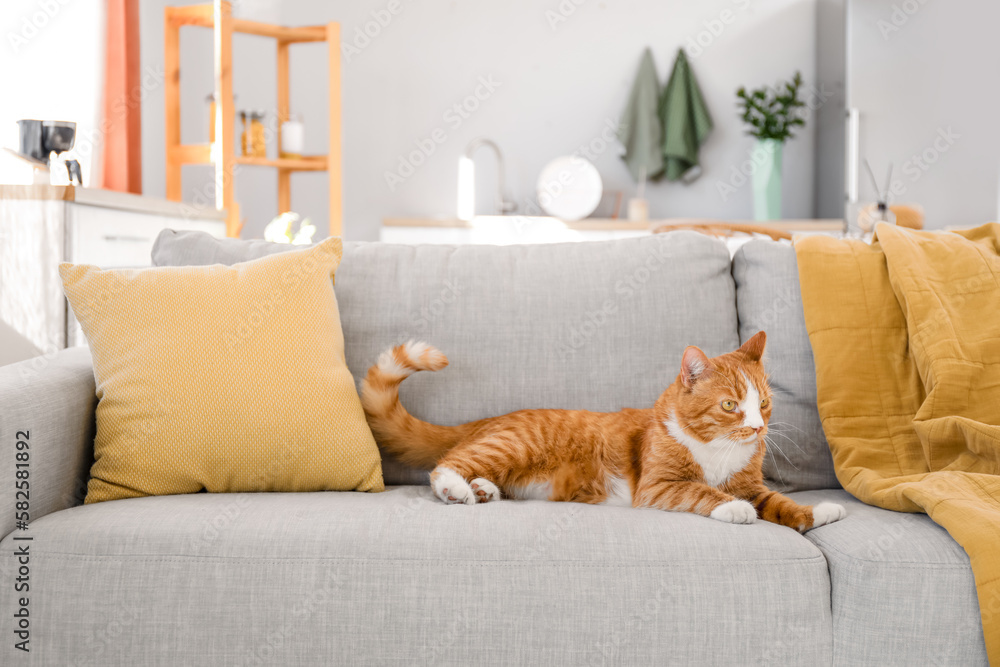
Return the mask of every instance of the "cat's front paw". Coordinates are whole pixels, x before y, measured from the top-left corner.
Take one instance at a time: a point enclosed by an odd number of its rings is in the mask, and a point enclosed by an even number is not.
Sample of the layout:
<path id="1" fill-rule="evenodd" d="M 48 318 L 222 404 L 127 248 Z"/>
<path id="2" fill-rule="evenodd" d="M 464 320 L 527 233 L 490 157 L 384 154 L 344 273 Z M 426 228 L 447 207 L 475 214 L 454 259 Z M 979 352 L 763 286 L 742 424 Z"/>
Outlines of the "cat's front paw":
<path id="1" fill-rule="evenodd" d="M 431 486 L 433 491 L 438 498 L 447 504 L 461 504 L 472 505 L 476 504 L 476 497 L 470 485 L 457 473 L 451 469 L 439 466 L 431 474 Z"/>
<path id="2" fill-rule="evenodd" d="M 843 519 L 846 515 L 846 509 L 842 506 L 838 504 L 827 502 L 822 502 L 812 507 L 813 519 L 813 528 L 824 525 Z"/>
<path id="3" fill-rule="evenodd" d="M 496 485 L 489 481 L 482 478 L 477 478 L 472 480 L 470 485 L 475 494 L 478 503 L 484 503 L 500 499 L 501 495 L 500 491 Z"/>
<path id="4" fill-rule="evenodd" d="M 757 518 L 756 510 L 748 501 L 736 499 L 722 504 L 715 508 L 710 514 L 710 518 L 728 523 L 741 524 L 750 524 L 755 522 Z"/>

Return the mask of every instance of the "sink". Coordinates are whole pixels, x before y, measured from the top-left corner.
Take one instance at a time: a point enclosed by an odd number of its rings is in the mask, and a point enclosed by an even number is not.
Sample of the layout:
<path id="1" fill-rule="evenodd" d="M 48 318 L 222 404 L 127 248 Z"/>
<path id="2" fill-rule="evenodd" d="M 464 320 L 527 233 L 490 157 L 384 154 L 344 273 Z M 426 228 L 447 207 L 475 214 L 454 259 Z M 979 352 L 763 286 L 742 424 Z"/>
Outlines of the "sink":
<path id="1" fill-rule="evenodd" d="M 505 245 L 604 240 L 646 235 L 650 233 L 648 224 L 617 220 L 593 218 L 570 222 L 547 216 L 488 215 L 475 217 L 469 221 L 464 221 L 454 218 L 388 218 L 384 220 L 380 239 L 385 242 L 414 244 L 419 243 L 472 244 Z"/>

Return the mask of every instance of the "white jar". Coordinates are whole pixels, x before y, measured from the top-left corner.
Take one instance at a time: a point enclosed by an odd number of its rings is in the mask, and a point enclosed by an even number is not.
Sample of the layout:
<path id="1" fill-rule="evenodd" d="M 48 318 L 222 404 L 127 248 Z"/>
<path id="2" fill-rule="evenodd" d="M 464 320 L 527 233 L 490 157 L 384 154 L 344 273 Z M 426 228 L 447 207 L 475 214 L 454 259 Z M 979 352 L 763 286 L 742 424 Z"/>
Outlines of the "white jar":
<path id="1" fill-rule="evenodd" d="M 281 126 L 281 138 L 280 157 L 285 158 L 301 158 L 304 150 L 304 128 L 303 124 L 298 116 L 293 114 Z"/>

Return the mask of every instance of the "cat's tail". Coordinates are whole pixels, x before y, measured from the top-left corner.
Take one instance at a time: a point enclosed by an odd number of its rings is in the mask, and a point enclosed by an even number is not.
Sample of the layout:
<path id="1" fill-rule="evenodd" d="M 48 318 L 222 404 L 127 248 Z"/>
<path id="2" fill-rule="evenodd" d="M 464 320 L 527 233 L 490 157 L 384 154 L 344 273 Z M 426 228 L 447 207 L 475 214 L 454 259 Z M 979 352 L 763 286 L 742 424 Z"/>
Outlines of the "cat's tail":
<path id="1" fill-rule="evenodd" d="M 442 352 L 423 342 L 410 341 L 384 352 L 380 355 L 376 364 L 370 367 L 361 385 L 361 401 L 369 424 L 379 444 L 404 464 L 421 468 L 433 468 L 439 459 L 465 436 L 468 430 L 466 425 L 450 427 L 432 424 L 418 419 L 410 414 L 400 402 L 398 392 L 399 384 L 416 371 L 437 371 L 447 366 L 448 360 Z"/>

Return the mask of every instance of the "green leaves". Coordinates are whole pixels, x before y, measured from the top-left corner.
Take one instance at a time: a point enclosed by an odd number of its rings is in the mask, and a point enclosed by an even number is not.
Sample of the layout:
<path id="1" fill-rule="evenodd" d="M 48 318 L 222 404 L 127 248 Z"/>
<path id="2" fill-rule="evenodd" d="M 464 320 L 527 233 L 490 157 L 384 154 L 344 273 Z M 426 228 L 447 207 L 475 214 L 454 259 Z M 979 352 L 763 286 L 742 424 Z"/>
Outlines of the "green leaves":
<path id="1" fill-rule="evenodd" d="M 741 87 L 736 91 L 737 99 L 737 106 L 741 111 L 742 120 L 750 127 L 746 133 L 759 139 L 771 139 L 783 142 L 788 139 L 794 137 L 793 128 L 805 126 L 805 120 L 801 111 L 805 104 L 798 96 L 803 82 L 800 72 L 796 72 L 791 81 L 780 82 L 773 88 L 765 87 L 748 92 L 745 87 Z"/>

